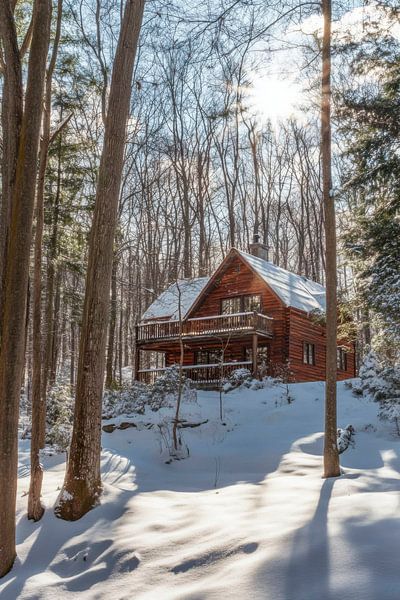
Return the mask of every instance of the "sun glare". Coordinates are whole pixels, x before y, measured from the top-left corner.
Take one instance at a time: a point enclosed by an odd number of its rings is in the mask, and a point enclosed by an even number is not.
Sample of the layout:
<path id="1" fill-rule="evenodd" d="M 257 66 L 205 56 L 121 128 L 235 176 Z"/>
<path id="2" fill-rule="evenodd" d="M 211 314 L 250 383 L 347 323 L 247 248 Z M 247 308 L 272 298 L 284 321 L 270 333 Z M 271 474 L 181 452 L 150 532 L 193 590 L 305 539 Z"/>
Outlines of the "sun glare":
<path id="1" fill-rule="evenodd" d="M 298 106 L 301 100 L 302 93 L 299 85 L 292 81 L 266 75 L 262 77 L 258 76 L 254 77 L 252 84 L 249 88 L 248 95 L 249 106 L 261 119 L 275 122 L 284 120 L 294 115 L 298 112 Z"/>

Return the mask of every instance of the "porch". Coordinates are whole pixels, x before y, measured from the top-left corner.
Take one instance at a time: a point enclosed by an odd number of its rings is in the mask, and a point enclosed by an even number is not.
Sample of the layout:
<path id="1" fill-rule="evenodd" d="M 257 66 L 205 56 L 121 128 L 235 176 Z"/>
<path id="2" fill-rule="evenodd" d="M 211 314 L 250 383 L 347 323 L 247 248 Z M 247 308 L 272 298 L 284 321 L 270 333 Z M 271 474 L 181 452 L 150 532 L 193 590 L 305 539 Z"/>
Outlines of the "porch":
<path id="1" fill-rule="evenodd" d="M 252 361 L 244 361 L 240 362 L 233 362 L 183 366 L 183 372 L 185 377 L 190 379 L 197 384 L 201 386 L 216 385 L 223 379 L 227 378 L 232 372 L 240 368 L 244 368 L 252 370 Z M 148 369 L 142 369 L 138 371 L 138 380 L 143 383 L 151 384 L 166 371 L 167 367 L 162 368 Z"/>
<path id="2" fill-rule="evenodd" d="M 137 324 L 136 339 L 138 346 L 141 346 L 164 341 L 170 341 L 182 338 L 186 341 L 202 338 L 228 337 L 241 336 L 245 334 L 253 333 L 268 338 L 272 338 L 273 334 L 273 319 L 267 316 L 257 312 L 242 312 L 244 313 L 227 314 L 192 318 L 182 321 L 175 320 L 165 321 L 154 321 Z"/>

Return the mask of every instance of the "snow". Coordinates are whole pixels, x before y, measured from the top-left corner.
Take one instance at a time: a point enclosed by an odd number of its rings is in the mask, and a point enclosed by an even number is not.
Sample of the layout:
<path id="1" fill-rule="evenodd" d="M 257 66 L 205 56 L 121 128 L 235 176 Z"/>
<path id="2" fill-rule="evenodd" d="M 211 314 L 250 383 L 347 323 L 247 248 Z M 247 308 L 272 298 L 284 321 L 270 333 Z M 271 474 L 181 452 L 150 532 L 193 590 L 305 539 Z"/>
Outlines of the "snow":
<path id="1" fill-rule="evenodd" d="M 270 262 L 242 251 L 237 251 L 244 259 L 264 280 L 268 284 L 284 303 L 286 306 L 296 308 L 306 312 L 310 312 L 314 310 L 320 310 L 325 311 L 326 306 L 325 301 L 325 288 L 318 283 L 299 275 L 297 275 L 277 266 Z"/>
<path id="2" fill-rule="evenodd" d="M 285 386 L 272 385 L 259 391 L 238 389 L 223 396 L 224 422 L 219 422 L 219 395 L 215 392 L 199 391 L 197 403 L 184 403 L 182 417 L 192 422 L 208 421 L 204 426 L 181 430 L 190 457 L 168 464 L 163 435 L 174 413 L 167 408 L 135 417 L 143 426 L 103 434 L 102 469 L 104 488 L 101 505 L 73 524 L 55 518 L 52 509 L 64 477 L 64 455 L 46 456 L 43 499 L 47 509 L 39 524 L 26 520 L 29 453 L 29 442 L 21 439 L 18 499 L 17 560 L 14 568 L 0 583 L 0 600 L 63 600 L 80 596 L 86 600 L 108 598 L 150 600 L 215 600 L 223 598 L 262 600 L 394 600 L 399 597 L 400 575 L 398 565 L 400 466 L 400 438 L 394 435 L 393 425 L 377 420 L 378 405 L 363 396 L 355 396 L 344 382 L 338 385 L 338 426 L 352 425 L 355 431 L 352 443 L 340 457 L 344 475 L 336 479 L 322 480 L 324 383 L 290 384 L 290 396 L 295 400 L 288 405 Z"/>
<path id="3" fill-rule="evenodd" d="M 167 318 L 171 320 L 177 320 L 179 317 L 179 297 L 180 295 L 181 313 L 184 318 L 209 280 L 209 277 L 202 277 L 193 279 L 181 280 L 172 284 L 150 305 L 142 316 L 142 320 L 147 321 L 153 319 L 163 319 Z"/>
<path id="4" fill-rule="evenodd" d="M 290 272 L 265 260 L 242 251 L 236 250 L 240 255 L 264 280 L 287 306 L 296 308 L 306 312 L 317 311 L 325 311 L 326 307 L 325 294 L 325 288 L 320 284 L 304 277 Z M 181 307 L 182 317 L 186 316 L 209 281 L 210 277 L 203 277 L 193 279 L 181 280 L 172 284 L 150 305 L 142 317 L 143 322 L 153 319 L 162 319 L 177 320 L 179 316 L 178 304 L 180 292 L 181 296 Z"/>

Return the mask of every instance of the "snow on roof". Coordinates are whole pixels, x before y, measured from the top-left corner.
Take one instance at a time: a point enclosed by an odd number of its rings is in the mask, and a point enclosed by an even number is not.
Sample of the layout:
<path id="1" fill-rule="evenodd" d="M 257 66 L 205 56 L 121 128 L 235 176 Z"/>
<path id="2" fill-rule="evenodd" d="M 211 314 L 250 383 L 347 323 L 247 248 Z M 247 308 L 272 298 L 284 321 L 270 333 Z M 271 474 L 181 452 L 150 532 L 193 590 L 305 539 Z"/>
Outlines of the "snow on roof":
<path id="1" fill-rule="evenodd" d="M 273 290 L 286 305 L 307 312 L 315 310 L 320 310 L 325 311 L 325 288 L 321 285 L 302 276 L 292 273 L 265 260 L 242 251 L 237 251 L 244 259 L 264 280 Z"/>
<path id="2" fill-rule="evenodd" d="M 157 319 L 164 319 L 177 320 L 179 317 L 179 295 L 180 293 L 181 315 L 184 317 L 198 297 L 201 292 L 210 279 L 209 277 L 203 277 L 185 280 L 180 280 L 170 285 L 147 309 L 143 315 L 142 320 Z"/>
<path id="3" fill-rule="evenodd" d="M 326 307 L 325 300 L 325 288 L 320 284 L 304 277 L 290 272 L 256 256 L 237 250 L 243 259 L 257 272 L 279 297 L 285 305 L 307 312 L 315 310 L 325 311 Z M 143 320 L 160 319 L 177 320 L 179 315 L 179 290 L 181 294 L 181 315 L 185 317 L 209 281 L 210 277 L 202 277 L 185 280 L 181 280 L 170 285 L 148 308 L 142 318 Z"/>

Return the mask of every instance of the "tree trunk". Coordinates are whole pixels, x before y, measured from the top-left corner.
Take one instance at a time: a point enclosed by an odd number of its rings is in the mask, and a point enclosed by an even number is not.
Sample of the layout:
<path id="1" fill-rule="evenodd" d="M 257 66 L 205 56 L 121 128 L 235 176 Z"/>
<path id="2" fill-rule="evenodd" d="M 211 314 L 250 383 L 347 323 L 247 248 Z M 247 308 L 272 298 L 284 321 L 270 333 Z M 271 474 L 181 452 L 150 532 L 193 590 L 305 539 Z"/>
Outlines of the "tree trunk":
<path id="1" fill-rule="evenodd" d="M 0 354 L 0 526 L 1 533 L 0 544 L 0 576 L 4 575 L 11 569 L 16 555 L 15 544 L 15 508 L 17 485 L 18 433 L 18 422 L 20 390 L 24 362 L 25 318 L 34 201 L 38 147 L 41 119 L 44 82 L 50 32 L 51 2 L 47 0 L 35 0 L 33 8 L 33 20 L 32 39 L 28 67 L 28 72 L 24 114 L 20 134 L 15 187 L 13 191 L 11 221 L 7 255 L 4 298 L 4 309 L 2 317 L 2 336 Z M 7 12 L 7 23 L 2 22 L 2 32 L 4 27 L 13 29 L 15 34 L 15 26 L 9 3 L 1 2 L 0 20 L 4 19 L 2 11 Z"/>
<path id="2" fill-rule="evenodd" d="M 58 144 L 58 159 L 57 176 L 56 193 L 54 203 L 52 221 L 52 231 L 48 255 L 47 274 L 46 297 L 45 319 L 46 321 L 46 336 L 42 378 L 42 392 L 45 403 L 47 392 L 52 365 L 53 355 L 53 346 L 55 322 L 54 311 L 54 291 L 56 280 L 56 265 L 57 251 L 58 229 L 59 214 L 61 194 L 61 159 L 62 139 L 59 135 Z M 61 111 L 61 119 L 62 117 L 62 109 Z"/>
<path id="3" fill-rule="evenodd" d="M 60 322 L 61 291 L 62 271 L 62 267 L 59 266 L 57 270 L 55 282 L 55 286 L 54 309 L 52 321 L 52 337 L 51 346 L 50 367 L 48 377 L 48 384 L 50 388 L 54 386 L 56 382 L 58 357 L 59 353 L 60 331 Z"/>
<path id="4" fill-rule="evenodd" d="M 42 299 L 42 251 L 44 216 L 44 188 L 50 138 L 50 129 L 52 86 L 52 80 L 61 32 L 62 0 L 58 0 L 57 24 L 51 59 L 46 74 L 46 85 L 43 118 L 43 131 L 40 145 L 39 162 L 36 196 L 36 225 L 34 255 L 33 308 L 32 319 L 32 428 L 30 453 L 31 457 L 31 476 L 28 503 L 28 518 L 37 521 L 43 516 L 44 509 L 40 500 L 43 472 L 40 462 L 39 450 L 43 447 L 45 442 L 46 396 L 42 394 L 42 363 L 43 359 L 42 344 L 41 321 Z"/>
<path id="5" fill-rule="evenodd" d="M 122 378 L 123 356 L 123 327 L 124 323 L 123 302 L 124 298 L 123 297 L 123 278 L 124 274 L 122 270 L 121 279 L 120 300 L 119 323 L 119 346 L 118 363 L 119 381 L 119 385 L 122 386 Z"/>
<path id="6" fill-rule="evenodd" d="M 0 35 L 3 45 L 5 61 L 5 67 L 3 77 L 2 102 L 1 106 L 2 134 L 3 147 L 2 152 L 2 164 L 1 173 L 2 187 L 0 217 L 0 338 L 1 340 L 2 315 L 4 308 L 5 274 L 10 225 L 11 221 L 11 208 L 12 196 L 15 183 L 19 138 L 23 112 L 23 91 L 21 65 L 16 30 L 11 8 L 7 2 L 2 2 L 0 8 Z"/>
<path id="7" fill-rule="evenodd" d="M 114 359 L 115 337 L 116 324 L 117 306 L 117 266 L 118 268 L 117 258 L 115 252 L 112 266 L 111 285 L 111 299 L 110 314 L 108 334 L 108 343 L 106 367 L 106 377 L 105 388 L 111 388 L 114 381 Z"/>
<path id="8" fill-rule="evenodd" d="M 321 113 L 321 145 L 323 188 L 323 202 L 325 213 L 326 273 L 326 381 L 325 416 L 324 463 L 324 477 L 335 477 L 340 475 L 340 469 L 337 445 L 336 401 L 337 389 L 337 282 L 336 259 L 336 232 L 334 199 L 332 189 L 331 162 L 331 39 L 331 0 L 322 0 L 324 23 L 322 57 L 322 90 Z"/>
<path id="9" fill-rule="evenodd" d="M 97 504 L 101 491 L 100 459 L 101 443 L 101 414 L 107 332 L 110 303 L 110 289 L 113 255 L 113 248 L 122 175 L 126 128 L 129 113 L 133 68 L 143 14 L 144 0 L 127 0 L 114 62 L 105 129 L 104 143 L 99 172 L 93 223 L 90 236 L 87 274 L 77 379 L 73 434 L 64 484 L 59 496 L 55 511 L 57 516 L 69 520 L 77 520 Z"/>
<path id="10" fill-rule="evenodd" d="M 178 440 L 178 435 L 177 431 L 178 429 L 180 409 L 182 397 L 183 387 L 183 376 L 184 354 L 183 329 L 182 316 L 182 305 L 181 290 L 177 279 L 176 283 L 178 294 L 178 308 L 179 330 L 179 345 L 180 349 L 179 370 L 179 375 L 177 399 L 176 407 L 175 416 L 173 423 L 173 428 L 172 432 L 173 436 L 173 442 L 175 451 L 178 451 L 178 447 L 180 444 L 180 440 Z"/>

